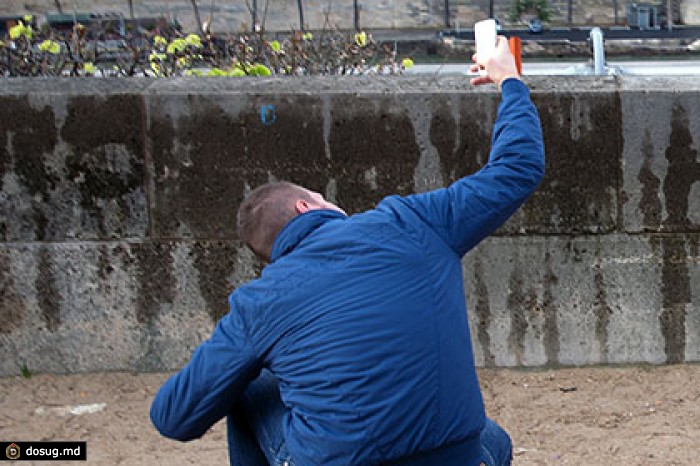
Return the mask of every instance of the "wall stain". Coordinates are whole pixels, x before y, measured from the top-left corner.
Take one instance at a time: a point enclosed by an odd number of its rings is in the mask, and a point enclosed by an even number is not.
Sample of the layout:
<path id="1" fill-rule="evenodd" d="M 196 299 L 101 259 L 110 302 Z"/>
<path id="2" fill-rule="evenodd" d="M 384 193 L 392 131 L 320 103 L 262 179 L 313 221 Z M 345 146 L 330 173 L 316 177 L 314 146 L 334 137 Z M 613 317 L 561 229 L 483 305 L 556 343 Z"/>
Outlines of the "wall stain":
<path id="1" fill-rule="evenodd" d="M 555 296 L 554 289 L 558 283 L 558 278 L 551 268 L 551 256 L 548 251 L 545 255 L 545 270 L 543 300 L 541 305 L 544 315 L 544 328 L 543 343 L 547 360 L 547 364 L 557 364 L 559 360 L 560 345 L 557 307 L 554 296 Z"/>
<path id="2" fill-rule="evenodd" d="M 586 248 L 570 240 L 567 240 L 564 246 L 567 255 L 573 262 L 578 263 L 583 263 L 588 251 Z"/>
<path id="3" fill-rule="evenodd" d="M 51 107 L 46 106 L 41 110 L 37 110 L 30 105 L 28 96 L 16 97 L 3 96 L 3 102 L 0 106 L 0 121 L 3 121 L 3 131 L 0 131 L 0 153 L 4 162 L 0 167 L 0 182 L 10 166 L 14 166 L 15 172 L 32 195 L 40 193 L 44 194 L 54 186 L 57 178 L 48 173 L 44 164 L 44 155 L 53 151 L 57 143 L 57 133 L 54 113 Z M 8 133 L 11 133 L 11 148 L 14 153 L 14 159 L 7 151 Z"/>
<path id="4" fill-rule="evenodd" d="M 62 300 L 60 294 L 56 288 L 56 273 L 59 272 L 54 270 L 55 266 L 52 260 L 48 246 L 43 245 L 39 247 L 38 256 L 38 268 L 35 283 L 38 305 L 47 329 L 51 332 L 55 332 L 61 326 L 61 320 L 60 309 Z"/>
<path id="5" fill-rule="evenodd" d="M 481 261 L 477 259 L 474 264 L 474 271 L 476 295 L 475 310 L 477 318 L 477 337 L 482 349 L 484 357 L 484 367 L 495 367 L 495 357 L 490 346 L 491 341 L 489 332 L 489 328 L 491 323 L 491 311 L 489 301 L 489 294 L 487 285 L 483 277 L 483 273 Z"/>
<path id="6" fill-rule="evenodd" d="M 133 234 L 134 223 L 139 223 L 138 219 L 130 218 L 140 212 L 133 212 L 126 196 L 136 193 L 145 198 L 144 176 L 143 117 L 145 110 L 144 97 L 135 95 L 120 95 L 106 97 L 82 96 L 74 97 L 69 101 L 66 120 L 61 130 L 61 138 L 73 148 L 66 160 L 66 179 L 73 181 L 81 196 L 83 230 L 98 229 L 94 233 L 101 237 L 116 237 Z M 119 221 L 112 220 L 108 226 L 105 221 L 104 205 L 116 204 Z M 118 231 L 109 231 L 114 225 L 118 225 Z"/>
<path id="7" fill-rule="evenodd" d="M 189 96 L 189 111 L 175 122 L 167 115 L 161 117 L 154 112 L 151 125 L 152 148 L 156 190 L 155 195 L 154 226 L 158 235 L 208 238 L 219 236 L 233 236 L 235 231 L 235 207 L 242 201 L 245 176 L 243 168 L 245 158 L 244 123 L 234 119 L 217 105 L 204 98 Z M 187 228 L 180 232 L 182 226 Z"/>
<path id="8" fill-rule="evenodd" d="M 594 277 L 594 281 L 596 290 L 596 295 L 594 303 L 593 311 L 596 318 L 595 329 L 595 336 L 599 345 L 602 363 L 607 363 L 609 359 L 608 350 L 608 345 L 610 316 L 613 314 L 613 310 L 608 303 L 607 292 L 603 275 L 600 270 L 596 270 Z"/>
<path id="9" fill-rule="evenodd" d="M 7 238 L 7 223 L 15 221 L 12 214 L 0 219 L 0 230 L 2 237 L 8 240 L 44 239 L 48 220 L 44 212 L 46 199 L 50 198 L 50 191 L 54 189 L 59 178 L 45 166 L 45 155 L 52 153 L 57 143 L 58 134 L 56 128 L 55 115 L 51 107 L 47 105 L 38 110 L 31 106 L 27 96 L 19 97 L 3 96 L 0 106 L 0 119 L 3 123 L 3 129 L 0 133 L 0 190 L 4 190 L 4 178 L 6 173 L 13 171 L 31 196 L 32 217 L 35 225 L 36 238 Z"/>
<path id="10" fill-rule="evenodd" d="M 689 239 L 690 256 L 695 260 L 695 263 L 700 263 L 700 235 L 688 235 Z"/>
<path id="11" fill-rule="evenodd" d="M 186 112 L 175 119 L 164 112 L 153 111 L 150 133 L 155 179 L 155 208 L 153 212 L 155 233 L 159 235 L 194 237 L 212 239 L 234 238 L 236 233 L 235 221 L 236 213 L 247 187 L 254 188 L 274 178 L 294 182 L 323 193 L 330 175 L 323 136 L 322 106 L 320 98 L 300 96 L 295 99 L 266 96 L 265 101 L 253 96 L 244 103 L 244 109 L 238 115 L 227 112 L 223 103 L 204 96 L 189 96 Z M 259 108 L 263 104 L 274 105 L 277 119 L 274 125 L 265 125 L 261 122 Z"/>
<path id="12" fill-rule="evenodd" d="M 651 239 L 661 245 L 662 255 L 661 283 L 662 303 L 662 309 L 659 318 L 661 330 L 665 343 L 666 363 L 678 363 L 685 362 L 686 334 L 686 306 L 692 302 L 690 280 L 685 243 L 683 239 L 660 235 Z"/>
<path id="13" fill-rule="evenodd" d="M 121 262 L 123 270 L 128 270 L 137 265 L 137 257 L 131 252 L 140 246 L 139 245 L 127 246 L 126 243 L 116 243 L 111 249 L 111 263 Z M 100 273 L 102 274 L 106 274 L 107 270 Z"/>
<path id="14" fill-rule="evenodd" d="M 149 175 L 155 188 L 149 209 L 151 218 L 150 229 L 149 233 L 153 236 L 171 236 L 175 234 L 181 216 L 179 210 L 187 200 L 187 196 L 180 196 L 180 183 L 188 180 L 179 178 L 179 173 L 176 168 L 177 156 L 174 152 L 174 145 L 178 135 L 172 118 L 168 113 L 154 109 L 149 117 L 149 129 L 148 133 L 150 153 L 149 169 L 152 164 Z"/>
<path id="15" fill-rule="evenodd" d="M 111 256 L 108 245 L 103 244 L 98 245 L 97 270 L 97 274 L 100 279 L 104 281 L 108 280 L 110 275 L 114 272 L 113 258 Z"/>
<path id="16" fill-rule="evenodd" d="M 474 107 L 474 96 L 463 97 L 460 103 L 460 121 L 458 127 L 448 103 L 443 97 L 439 100 L 433 112 L 430 124 L 430 141 L 438 151 L 443 179 L 445 184 L 449 184 L 480 169 L 487 162 L 490 149 L 490 135 L 493 122 L 486 105 Z M 494 108 L 491 114 L 495 114 L 495 101 L 489 100 L 488 104 Z"/>
<path id="17" fill-rule="evenodd" d="M 663 307 L 659 317 L 661 329 L 665 342 L 666 359 L 668 363 L 684 362 L 686 342 L 686 307 L 691 301 L 690 274 L 688 268 L 687 254 L 684 239 L 660 235 L 652 238 L 653 243 L 660 244 L 662 252 L 661 289 L 663 300 Z M 669 231 L 688 229 L 692 226 L 688 216 L 689 195 L 693 184 L 700 181 L 700 164 L 697 160 L 698 152 L 694 145 L 692 134 L 689 128 L 689 121 L 685 110 L 680 104 L 676 104 L 672 111 L 670 142 L 665 154 L 668 164 L 667 174 L 664 180 L 663 188 L 666 204 L 667 217 L 663 228 Z"/>
<path id="18" fill-rule="evenodd" d="M 672 110 L 671 129 L 668 146 L 665 153 L 668 164 L 667 172 L 663 187 L 666 204 L 667 218 L 663 225 L 669 230 L 675 230 L 689 228 L 691 224 L 688 215 L 688 209 L 689 197 L 692 186 L 695 182 L 700 182 L 700 163 L 698 159 L 698 151 L 694 144 L 693 138 L 689 126 L 689 121 L 685 110 L 680 104 L 676 104 Z"/>
<path id="19" fill-rule="evenodd" d="M 128 155 L 128 160 L 123 160 L 123 155 L 114 150 L 103 147 L 96 147 L 89 153 L 69 155 L 66 165 L 69 175 L 72 179 L 77 180 L 74 184 L 80 191 L 83 222 L 83 229 L 89 231 L 96 228 L 95 233 L 100 237 L 112 237 L 129 236 L 133 226 L 131 207 L 126 196 L 136 191 L 143 193 L 143 177 L 139 169 L 133 170 L 129 169 L 121 170 L 118 166 L 123 162 L 132 167 L 138 163 L 135 155 Z M 116 204 L 118 220 L 107 221 L 104 214 L 105 205 Z M 117 226 L 117 231 L 112 231 L 113 226 Z M 90 225 L 96 221 L 96 225 Z"/>
<path id="20" fill-rule="evenodd" d="M 140 355 L 133 364 L 136 372 L 144 372 L 161 371 L 169 366 L 163 360 L 164 351 L 169 351 L 159 346 L 159 339 L 161 336 L 161 329 L 155 322 L 147 321 L 140 328 L 141 332 L 138 347 L 142 351 Z"/>
<path id="21" fill-rule="evenodd" d="M 375 97 L 371 98 L 344 95 L 332 97 L 331 114 L 332 121 L 329 142 L 331 157 L 331 178 L 344 181 L 338 184 L 338 203 L 349 213 L 359 212 L 374 207 L 376 203 L 384 197 L 393 194 L 406 195 L 414 192 L 414 174 L 420 158 L 420 150 L 411 118 L 395 97 Z M 365 173 L 373 167 L 377 170 L 373 180 L 377 189 L 370 189 L 365 178 Z"/>
<path id="22" fill-rule="evenodd" d="M 123 94 L 107 96 L 75 96 L 69 100 L 67 108 L 67 115 L 61 131 L 61 138 L 72 147 L 74 152 L 83 154 L 91 152 L 94 148 L 111 144 L 117 144 L 126 146 L 131 154 L 143 155 L 143 120 L 145 112 L 145 103 L 143 95 L 130 95 Z"/>
<path id="23" fill-rule="evenodd" d="M 654 173 L 652 166 L 654 155 L 654 150 L 649 130 L 646 130 L 642 148 L 642 152 L 644 159 L 642 166 L 638 175 L 638 180 L 642 184 L 641 193 L 641 199 L 639 204 L 639 208 L 642 212 L 645 228 L 655 230 L 659 228 L 661 224 L 662 204 L 659 195 L 660 180 Z"/>
<path id="24" fill-rule="evenodd" d="M 332 174 L 332 162 L 327 157 L 323 131 L 323 103 L 320 97 L 300 96 L 270 99 L 270 96 L 255 97 L 240 117 L 244 125 L 246 149 L 245 163 L 247 180 L 255 187 L 268 181 L 268 177 L 271 173 L 276 179 L 291 181 L 323 194 Z M 273 125 L 266 126 L 261 123 L 259 114 L 255 111 L 262 104 L 274 105 L 277 118 Z"/>
<path id="25" fill-rule="evenodd" d="M 543 289 L 542 300 L 538 298 L 538 286 L 529 286 L 526 292 L 520 270 L 515 269 L 512 273 L 509 280 L 509 293 L 506 306 L 511 316 L 511 327 L 508 342 L 509 349 L 516 357 L 517 365 L 525 365 L 525 337 L 532 326 L 531 322 L 543 321 L 541 329 L 534 328 L 536 339 L 541 339 L 544 348 L 547 364 L 557 364 L 560 350 L 557 307 L 554 290 L 558 282 L 558 278 L 552 270 L 550 264 L 551 258 L 550 253 L 545 253 L 545 275 L 542 283 Z"/>
<path id="26" fill-rule="evenodd" d="M 174 303 L 177 285 L 173 270 L 174 262 L 172 254 L 174 246 L 168 242 L 151 242 L 134 245 L 132 250 L 137 258 L 135 262 L 138 285 L 136 316 L 138 324 L 153 324 L 159 314 L 161 305 Z"/>
<path id="27" fill-rule="evenodd" d="M 17 289 L 14 275 L 12 269 L 11 259 L 7 251 L 0 249 L 0 334 L 10 334 L 16 329 L 20 328 L 27 314 L 27 308 L 21 294 Z M 0 339 L 0 346 L 2 346 L 2 339 Z"/>
<path id="28" fill-rule="evenodd" d="M 525 205 L 522 227 L 527 231 L 549 233 L 610 233 L 617 229 L 617 202 L 616 193 L 620 192 L 619 179 L 619 150 L 621 146 L 621 119 L 620 106 L 616 96 L 611 94 L 585 96 L 585 106 L 580 101 L 582 97 L 576 94 L 566 95 L 552 93 L 534 95 L 533 99 L 540 112 L 545 147 L 547 151 L 545 177 L 539 188 Z M 578 140 L 572 143 L 572 133 L 578 134 Z"/>
<path id="29" fill-rule="evenodd" d="M 198 242 L 190 249 L 190 255 L 194 255 L 194 264 L 199 273 L 199 290 L 207 305 L 207 312 L 215 323 L 229 311 L 228 295 L 233 291 L 233 287 L 228 278 L 235 269 L 237 245 L 231 242 L 215 241 L 204 243 Z"/>
<path id="30" fill-rule="evenodd" d="M 524 341 L 529 325 L 526 314 L 526 310 L 529 305 L 529 299 L 523 289 L 523 282 L 518 269 L 514 269 L 509 278 L 509 291 L 506 306 L 511 318 L 510 331 L 508 338 L 508 343 L 509 351 L 515 355 L 517 365 L 522 365 L 525 348 Z"/>

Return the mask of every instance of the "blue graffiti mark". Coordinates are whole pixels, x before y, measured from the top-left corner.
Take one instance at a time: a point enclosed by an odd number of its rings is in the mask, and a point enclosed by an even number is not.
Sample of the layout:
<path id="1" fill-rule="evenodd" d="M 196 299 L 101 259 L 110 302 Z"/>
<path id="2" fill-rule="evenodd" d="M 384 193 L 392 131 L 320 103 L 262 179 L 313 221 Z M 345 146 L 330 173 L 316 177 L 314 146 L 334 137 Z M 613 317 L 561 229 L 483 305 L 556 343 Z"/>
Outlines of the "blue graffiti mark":
<path id="1" fill-rule="evenodd" d="M 260 110 L 261 120 L 263 124 L 267 126 L 272 124 L 276 122 L 277 117 L 274 105 L 267 104 L 261 106 Z"/>

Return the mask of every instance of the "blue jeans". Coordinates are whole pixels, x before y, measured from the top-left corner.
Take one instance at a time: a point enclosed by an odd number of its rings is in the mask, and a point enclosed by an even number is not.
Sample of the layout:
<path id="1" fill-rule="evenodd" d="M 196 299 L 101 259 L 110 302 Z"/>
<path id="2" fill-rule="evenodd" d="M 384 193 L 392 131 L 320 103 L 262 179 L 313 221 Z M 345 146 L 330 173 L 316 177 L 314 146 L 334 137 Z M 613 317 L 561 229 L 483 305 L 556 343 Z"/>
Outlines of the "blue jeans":
<path id="1" fill-rule="evenodd" d="M 286 444 L 283 426 L 286 421 L 287 410 L 280 398 L 277 380 L 267 371 L 263 371 L 258 379 L 251 383 L 238 405 L 227 418 L 229 457 L 231 466 L 293 466 Z M 511 464 L 512 446 L 510 437 L 503 429 L 490 419 L 488 419 L 481 433 L 482 463 L 487 466 L 506 466 Z"/>

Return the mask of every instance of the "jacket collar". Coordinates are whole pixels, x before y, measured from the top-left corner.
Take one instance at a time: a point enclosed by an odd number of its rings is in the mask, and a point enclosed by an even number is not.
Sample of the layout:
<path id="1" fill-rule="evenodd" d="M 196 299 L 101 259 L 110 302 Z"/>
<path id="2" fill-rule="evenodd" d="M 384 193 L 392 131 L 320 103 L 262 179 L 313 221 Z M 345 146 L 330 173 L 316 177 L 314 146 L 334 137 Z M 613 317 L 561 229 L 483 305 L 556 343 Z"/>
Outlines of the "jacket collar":
<path id="1" fill-rule="evenodd" d="M 273 245 L 270 258 L 272 262 L 289 253 L 310 234 L 322 225 L 329 221 L 347 217 L 343 213 L 332 210 L 321 209 L 317 210 L 312 210 L 302 214 L 298 215 L 288 222 L 278 235 Z"/>

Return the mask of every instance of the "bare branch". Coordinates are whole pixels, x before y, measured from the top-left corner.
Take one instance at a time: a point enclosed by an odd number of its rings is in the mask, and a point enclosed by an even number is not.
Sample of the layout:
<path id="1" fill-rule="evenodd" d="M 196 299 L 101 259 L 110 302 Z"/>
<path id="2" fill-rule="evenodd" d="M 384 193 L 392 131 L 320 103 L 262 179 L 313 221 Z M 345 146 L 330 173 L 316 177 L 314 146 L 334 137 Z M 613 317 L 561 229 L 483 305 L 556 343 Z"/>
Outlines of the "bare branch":
<path id="1" fill-rule="evenodd" d="M 203 27 L 198 7 L 196 0 L 191 0 L 197 25 L 197 27 L 200 33 L 204 34 Z"/>

